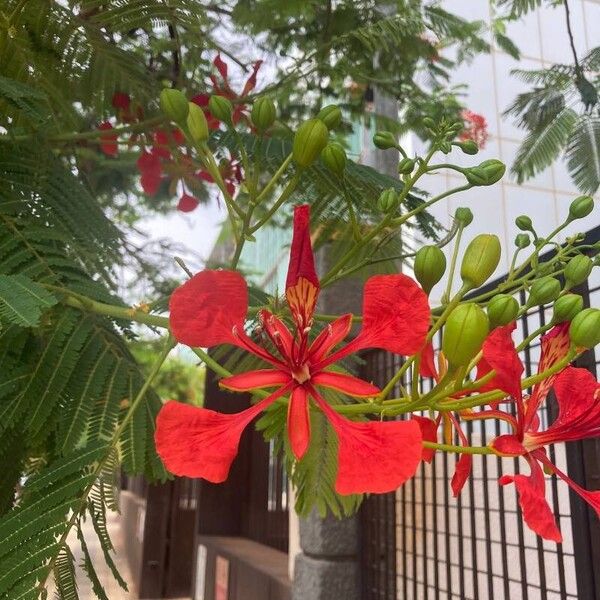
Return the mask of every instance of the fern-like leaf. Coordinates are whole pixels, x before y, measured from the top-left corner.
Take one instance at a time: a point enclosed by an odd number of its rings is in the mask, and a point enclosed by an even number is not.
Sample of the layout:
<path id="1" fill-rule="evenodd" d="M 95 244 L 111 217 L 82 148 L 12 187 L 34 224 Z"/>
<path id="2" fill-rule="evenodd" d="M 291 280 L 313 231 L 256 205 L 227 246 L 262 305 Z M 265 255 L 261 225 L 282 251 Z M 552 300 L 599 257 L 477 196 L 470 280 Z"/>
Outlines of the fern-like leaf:
<path id="1" fill-rule="evenodd" d="M 595 194 L 600 185 L 600 120 L 598 116 L 585 114 L 580 117 L 574 127 L 568 142 L 566 153 L 569 171 L 575 183 L 582 193 Z"/>
<path id="2" fill-rule="evenodd" d="M 42 313 L 57 303 L 57 299 L 42 286 L 22 275 L 0 275 L 0 319 L 25 327 L 34 327 L 38 325 Z"/>

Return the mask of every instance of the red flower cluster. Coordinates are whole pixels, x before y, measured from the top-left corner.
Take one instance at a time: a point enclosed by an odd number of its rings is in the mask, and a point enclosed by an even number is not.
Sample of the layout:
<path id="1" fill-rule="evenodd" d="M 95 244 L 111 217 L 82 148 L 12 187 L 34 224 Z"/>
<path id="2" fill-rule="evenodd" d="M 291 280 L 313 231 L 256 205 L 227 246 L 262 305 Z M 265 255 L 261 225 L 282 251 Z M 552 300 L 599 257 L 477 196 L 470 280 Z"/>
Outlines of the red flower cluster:
<path id="1" fill-rule="evenodd" d="M 232 115 L 232 120 L 235 125 L 245 116 L 246 107 L 242 100 L 256 87 L 257 79 L 257 74 L 261 66 L 263 61 L 259 60 L 254 63 L 251 75 L 247 80 L 240 95 L 233 91 L 230 85 L 228 74 L 228 66 L 221 58 L 219 53 L 212 63 L 222 78 L 220 80 L 215 76 L 211 74 L 210 78 L 213 86 L 211 95 L 219 95 L 227 98 L 233 102 L 234 108 Z M 203 109 L 210 129 L 219 129 L 220 125 L 220 121 L 208 110 L 208 103 L 211 96 L 207 94 L 198 94 L 190 100 L 195 103 Z"/>
<path id="2" fill-rule="evenodd" d="M 487 122 L 484 116 L 469 110 L 463 110 L 461 114 L 464 122 L 464 128 L 458 138 L 463 141 L 469 140 L 473 140 L 481 149 L 484 148 L 489 136 L 487 126 Z"/>
<path id="3" fill-rule="evenodd" d="M 522 456 L 530 466 L 531 474 L 504 475 L 498 480 L 501 485 L 515 483 L 524 520 L 533 531 L 545 539 L 561 542 L 562 538 L 551 509 L 545 498 L 545 487 L 544 468 L 560 477 L 600 515 L 600 491 L 591 492 L 582 488 L 554 465 L 547 456 L 545 447 L 555 443 L 579 440 L 600 435 L 600 385 L 587 369 L 568 367 L 560 372 L 545 379 L 534 388 L 531 397 L 523 398 L 520 383 L 523 366 L 518 356 L 511 335 L 515 325 L 495 329 L 483 348 L 484 364 L 478 376 L 489 370 L 488 366 L 497 372 L 489 387 L 502 390 L 511 396 L 516 404 L 516 416 L 494 409 L 478 413 L 480 417 L 500 418 L 510 424 L 514 433 L 499 436 L 490 443 L 492 449 L 501 456 Z M 538 372 L 545 372 L 567 355 L 570 345 L 568 330 L 569 324 L 565 323 L 555 327 L 542 338 L 542 350 Z M 537 412 L 553 387 L 559 409 L 558 418 L 546 429 L 540 432 L 540 420 Z"/>
<path id="4" fill-rule="evenodd" d="M 213 482 L 224 482 L 237 452 L 241 433 L 252 419 L 279 399 L 288 398 L 287 432 L 292 452 L 297 459 L 302 459 L 310 443 L 310 409 L 312 402 L 325 415 L 338 436 L 339 450 L 336 491 L 341 494 L 369 492 L 381 493 L 393 490 L 413 476 L 423 456 L 421 424 L 418 420 L 354 422 L 343 417 L 321 396 L 320 388 L 329 388 L 350 396 L 369 397 L 378 394 L 379 389 L 370 383 L 330 368 L 334 363 L 363 348 L 379 348 L 403 355 L 413 354 L 422 348 L 429 327 L 430 313 L 426 294 L 413 280 L 403 274 L 374 276 L 367 281 L 364 292 L 362 329 L 352 341 L 338 348 L 350 331 L 352 315 L 344 314 L 311 339 L 313 316 L 319 293 L 319 282 L 315 269 L 309 233 L 309 206 L 295 208 L 294 229 L 286 287 L 286 297 L 294 322 L 293 332 L 277 317 L 265 309 L 259 313 L 260 321 L 276 353 L 258 344 L 245 333 L 248 294 L 245 282 L 237 272 L 205 270 L 196 275 L 173 293 L 170 303 L 170 326 L 175 339 L 187 345 L 209 347 L 229 342 L 261 358 L 267 368 L 226 377 L 219 384 L 236 392 L 275 387 L 274 392 L 248 409 L 236 414 L 224 414 L 171 401 L 164 405 L 157 418 L 156 442 L 157 450 L 168 470 L 178 475 L 204 478 Z"/>

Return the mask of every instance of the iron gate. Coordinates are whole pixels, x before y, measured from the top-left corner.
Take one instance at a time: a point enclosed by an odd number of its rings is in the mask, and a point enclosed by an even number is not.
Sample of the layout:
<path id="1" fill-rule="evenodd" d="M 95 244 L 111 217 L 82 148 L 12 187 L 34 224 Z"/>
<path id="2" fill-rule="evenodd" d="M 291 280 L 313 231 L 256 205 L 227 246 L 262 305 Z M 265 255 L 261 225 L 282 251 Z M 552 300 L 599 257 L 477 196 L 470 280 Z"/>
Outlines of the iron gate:
<path id="1" fill-rule="evenodd" d="M 514 486 L 500 487 L 496 480 L 502 472 L 513 472 L 509 460 L 487 455 L 474 457 L 472 476 L 458 498 L 453 500 L 449 487 L 456 457 L 438 453 L 431 465 L 423 464 L 416 476 L 395 494 L 373 495 L 365 501 L 361 510 L 362 542 L 362 599 L 367 600 L 548 600 L 600 600 L 600 524 L 592 510 L 564 484 L 551 479 L 548 487 L 551 507 L 557 516 L 564 539 L 562 544 L 547 542 L 536 536 L 523 524 Z M 550 459 L 588 490 L 600 489 L 600 438 L 550 448 Z M 366 356 L 363 376 L 381 386 L 401 367 L 401 358 L 375 351 Z M 497 435 L 505 433 L 503 423 L 467 422 L 465 428 L 470 442 L 484 445 Z M 544 307 L 532 310 L 518 322 L 517 342 L 550 319 L 550 308 Z M 584 297 L 586 305 L 600 306 L 600 278 L 596 268 L 594 278 L 576 291 Z M 540 353 L 539 342 L 522 354 L 527 376 L 536 371 Z M 576 364 L 598 374 L 600 359 L 592 350 L 580 357 Z M 555 406 L 551 397 L 540 415 L 545 426 L 555 417 Z M 586 234 L 586 244 L 600 240 L 599 227 Z M 419 383 L 428 392 L 433 382 L 425 380 Z M 518 472 L 520 459 L 514 459 L 514 472 Z M 510 412 L 513 404 L 504 404 L 501 408 Z M 496 287 L 497 281 L 490 284 L 489 289 Z"/>

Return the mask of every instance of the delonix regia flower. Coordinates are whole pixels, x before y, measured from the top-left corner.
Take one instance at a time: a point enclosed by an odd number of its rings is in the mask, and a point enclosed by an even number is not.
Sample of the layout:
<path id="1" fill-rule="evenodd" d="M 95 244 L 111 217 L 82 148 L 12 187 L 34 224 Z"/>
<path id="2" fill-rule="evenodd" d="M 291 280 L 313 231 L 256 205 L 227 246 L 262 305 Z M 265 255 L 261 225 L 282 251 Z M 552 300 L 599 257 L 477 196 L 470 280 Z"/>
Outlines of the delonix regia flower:
<path id="1" fill-rule="evenodd" d="M 370 492 L 382 493 L 394 490 L 414 475 L 422 456 L 422 434 L 418 421 L 351 421 L 341 416 L 322 396 L 319 388 L 329 388 L 354 397 L 372 397 L 380 391 L 377 387 L 351 375 L 330 370 L 332 364 L 364 348 L 378 348 L 404 355 L 414 354 L 423 348 L 430 320 L 430 311 L 426 294 L 410 277 L 401 274 L 373 276 L 367 281 L 364 288 L 362 329 L 353 340 L 338 348 L 351 329 L 352 314 L 344 314 L 312 337 L 313 317 L 320 287 L 316 272 L 309 230 L 309 206 L 303 205 L 295 208 L 293 235 L 286 286 L 286 297 L 294 322 L 293 331 L 268 310 L 259 311 L 259 319 L 266 334 L 276 349 L 276 353 L 258 344 L 246 334 L 244 326 L 248 305 L 247 285 L 239 273 L 226 270 L 204 270 L 173 292 L 170 303 L 170 326 L 175 339 L 190 346 L 210 347 L 225 343 L 233 344 L 259 357 L 267 368 L 234 375 L 220 380 L 221 387 L 240 392 L 274 387 L 272 394 L 238 414 L 225 414 L 172 401 L 166 402 L 157 417 L 156 448 L 168 470 L 177 475 L 203 478 L 213 482 L 224 482 L 237 452 L 242 430 L 260 413 L 280 398 L 288 398 L 287 431 L 291 449 L 297 460 L 303 457 L 310 443 L 310 405 L 322 411 L 337 434 L 339 445 L 336 491 L 341 494 Z"/>
<path id="2" fill-rule="evenodd" d="M 545 539 L 561 542 L 562 537 L 551 509 L 545 497 L 545 480 L 543 468 L 561 478 L 600 515 L 600 491 L 587 491 L 571 479 L 550 461 L 546 452 L 546 446 L 556 443 L 573 441 L 600 436 L 600 385 L 588 370 L 569 366 L 558 373 L 551 375 L 536 385 L 530 398 L 522 397 L 520 381 L 523 366 L 518 356 L 511 338 L 514 324 L 495 329 L 482 350 L 487 364 L 478 374 L 494 369 L 496 374 L 489 387 L 503 390 L 512 396 L 516 404 L 516 415 L 512 416 L 494 408 L 478 415 L 504 419 L 512 428 L 514 432 L 494 438 L 490 445 L 495 452 L 502 456 L 522 456 L 527 462 L 531 470 L 530 474 L 503 475 L 499 480 L 500 485 L 515 484 L 525 522 L 536 533 Z M 568 322 L 556 326 L 542 338 L 539 373 L 545 372 L 567 355 L 570 345 Z M 558 405 L 558 417 L 544 430 L 540 430 L 539 409 L 553 387 Z"/>

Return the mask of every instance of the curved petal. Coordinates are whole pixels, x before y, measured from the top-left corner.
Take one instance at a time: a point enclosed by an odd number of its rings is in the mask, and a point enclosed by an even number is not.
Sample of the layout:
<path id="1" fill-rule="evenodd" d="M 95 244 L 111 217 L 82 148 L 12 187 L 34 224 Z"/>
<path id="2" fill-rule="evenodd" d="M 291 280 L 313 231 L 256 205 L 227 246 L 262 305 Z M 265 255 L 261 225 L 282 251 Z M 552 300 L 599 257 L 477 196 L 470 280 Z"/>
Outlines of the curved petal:
<path id="1" fill-rule="evenodd" d="M 495 328 L 485 340 L 482 349 L 482 357 L 477 366 L 477 380 L 493 370 L 495 374 L 489 382 L 480 387 L 480 391 L 499 389 L 512 397 L 518 402 L 522 402 L 521 377 L 525 368 L 517 353 L 512 337 L 512 333 L 516 327 L 516 323 L 514 322 L 508 325 Z"/>
<path id="2" fill-rule="evenodd" d="M 362 397 L 372 397 L 379 393 L 379 388 L 363 380 L 347 374 L 332 372 L 320 372 L 311 377 L 311 382 L 315 385 L 331 388 L 351 396 Z"/>
<path id="3" fill-rule="evenodd" d="M 338 455 L 338 470 L 335 487 L 337 493 L 344 495 L 362 493 L 385 493 L 395 490 L 414 475 L 422 457 L 422 440 L 421 429 L 415 420 L 401 421 L 385 421 L 353 422 L 338 415 L 312 387 L 311 394 L 332 425 L 338 437 L 339 446 Z"/>
<path id="4" fill-rule="evenodd" d="M 234 375 L 224 378 L 219 381 L 220 386 L 230 390 L 243 392 L 266 387 L 285 385 L 292 382 L 291 376 L 287 373 L 280 370 L 266 369 L 261 370 L 256 370 Z"/>
<path id="5" fill-rule="evenodd" d="M 504 434 L 506 435 L 501 435 L 493 439 L 489 444 L 492 450 L 497 454 L 501 456 L 513 456 L 511 457 L 521 456 L 527 453 L 527 451 L 518 437 L 512 434 Z"/>
<path id="6" fill-rule="evenodd" d="M 534 532 L 543 538 L 558 543 L 562 542 L 562 536 L 558 527 L 553 513 L 545 497 L 545 485 L 543 473 L 536 461 L 530 460 L 532 471 L 531 477 L 521 474 L 513 475 L 504 475 L 498 479 L 500 485 L 515 484 L 524 521 Z"/>
<path id="7" fill-rule="evenodd" d="M 170 327 L 175 338 L 180 342 L 190 346 L 208 347 L 223 343 L 237 343 L 233 333 L 235 327 L 242 329 L 246 317 L 248 302 L 248 295 L 246 283 L 240 274 L 234 271 L 220 270 L 206 270 L 197 274 L 174 291 L 170 300 Z"/>
<path id="8" fill-rule="evenodd" d="M 284 323 L 277 317 L 267 310 L 261 310 L 259 313 L 259 320 L 265 331 L 279 352 L 283 359 L 287 359 L 291 362 L 294 357 L 294 339 L 292 334 Z"/>
<path id="9" fill-rule="evenodd" d="M 439 376 L 438 371 L 436 366 L 433 346 L 431 342 L 428 342 L 424 347 L 421 354 L 421 360 L 419 366 L 419 373 L 422 377 L 431 378 L 438 382 Z"/>
<path id="10" fill-rule="evenodd" d="M 437 432 L 439 423 L 429 418 L 416 415 L 412 415 L 411 419 L 417 422 L 421 430 L 423 441 L 434 443 L 437 443 Z M 422 451 L 422 458 L 426 463 L 431 463 L 435 454 L 435 449 L 424 447 Z"/>
<path id="11" fill-rule="evenodd" d="M 183 193 L 178 202 L 177 209 L 182 212 L 191 212 L 197 208 L 199 204 L 199 200 L 193 196 L 187 193 Z"/>
<path id="12" fill-rule="evenodd" d="M 451 482 L 451 487 L 454 497 L 457 497 L 461 492 L 471 473 L 472 467 L 472 455 L 463 453 L 456 462 L 455 469 Z"/>
<path id="13" fill-rule="evenodd" d="M 310 327 L 319 292 L 319 281 L 316 273 L 309 229 L 310 217 L 310 207 L 307 205 L 295 206 L 294 212 L 293 233 L 289 264 L 286 282 L 286 298 L 299 330 L 301 332 Z"/>
<path id="14" fill-rule="evenodd" d="M 295 386 L 292 391 L 288 407 L 287 420 L 287 427 L 290 446 L 293 453 L 297 460 L 301 459 L 307 451 L 310 441 L 310 421 L 308 397 L 306 389 L 302 386 Z"/>
<path id="15" fill-rule="evenodd" d="M 252 72 L 250 76 L 247 80 L 241 93 L 241 97 L 245 96 L 256 87 L 257 74 L 263 62 L 262 60 L 257 60 L 254 64 Z"/>
<path id="16" fill-rule="evenodd" d="M 156 449 L 167 470 L 176 475 L 205 479 L 214 483 L 226 481 L 232 461 L 237 454 L 241 434 L 250 421 L 279 397 L 288 391 L 290 387 L 283 387 L 267 398 L 240 413 L 226 414 L 173 401 L 167 402 L 161 409 L 157 417 L 155 437 Z"/>
<path id="17" fill-rule="evenodd" d="M 308 359 L 313 363 L 317 363 L 331 352 L 335 346 L 339 344 L 348 334 L 352 325 L 352 314 L 348 313 L 341 316 L 331 323 L 326 326 L 318 335 L 314 340 L 308 350 Z"/>

